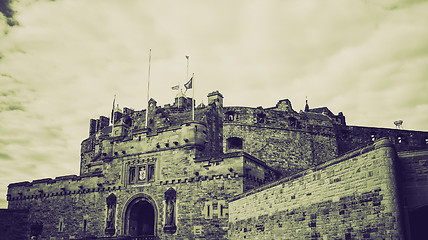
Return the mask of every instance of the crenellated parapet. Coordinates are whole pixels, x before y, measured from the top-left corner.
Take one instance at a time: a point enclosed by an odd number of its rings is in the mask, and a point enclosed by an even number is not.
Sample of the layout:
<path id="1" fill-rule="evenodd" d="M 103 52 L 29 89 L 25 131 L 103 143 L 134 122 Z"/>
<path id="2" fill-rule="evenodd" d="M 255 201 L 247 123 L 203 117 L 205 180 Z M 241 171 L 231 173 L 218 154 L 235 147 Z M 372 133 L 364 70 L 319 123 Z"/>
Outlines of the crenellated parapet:
<path id="1" fill-rule="evenodd" d="M 7 196 L 9 202 L 14 201 L 36 199 L 42 199 L 52 197 L 76 194 L 84 194 L 88 193 L 110 191 L 120 189 L 121 186 L 115 185 L 105 181 L 103 174 L 94 174 L 92 175 L 82 176 L 70 175 L 57 177 L 53 179 L 49 178 L 34 180 L 30 182 L 27 181 L 9 184 L 8 189 L 8 194 Z"/>

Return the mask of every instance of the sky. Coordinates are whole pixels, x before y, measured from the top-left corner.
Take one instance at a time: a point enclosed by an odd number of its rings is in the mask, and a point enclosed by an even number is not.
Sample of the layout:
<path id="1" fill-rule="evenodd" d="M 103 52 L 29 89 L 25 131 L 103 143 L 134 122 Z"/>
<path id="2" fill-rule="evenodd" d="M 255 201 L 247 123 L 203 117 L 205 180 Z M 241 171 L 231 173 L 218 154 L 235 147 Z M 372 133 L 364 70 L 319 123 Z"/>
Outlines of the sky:
<path id="1" fill-rule="evenodd" d="M 306 97 L 311 108 L 327 106 L 333 113 L 343 112 L 348 125 L 395 128 L 394 121 L 402 119 L 404 129 L 428 131 L 428 26 L 427 21 L 428 1 L 412 0 L 325 0 L 321 1 L 303 0 L 210 0 L 206 1 L 188 0 L 121 0 L 2 0 L 0 7 L 0 208 L 7 208 L 6 193 L 8 183 L 74 174 L 79 175 L 80 142 L 88 137 L 89 119 L 110 114 L 114 94 L 120 106 L 141 110 L 147 106 L 147 82 L 149 78 L 149 53 L 151 48 L 150 75 L 150 95 L 160 105 L 171 104 L 177 92 L 170 89 L 177 84 L 184 84 L 193 72 L 196 103 L 207 103 L 206 94 L 216 90 L 222 92 L 226 106 L 273 107 L 280 99 L 289 99 L 297 112 L 304 109 Z M 189 68 L 185 56 L 189 56 Z"/>

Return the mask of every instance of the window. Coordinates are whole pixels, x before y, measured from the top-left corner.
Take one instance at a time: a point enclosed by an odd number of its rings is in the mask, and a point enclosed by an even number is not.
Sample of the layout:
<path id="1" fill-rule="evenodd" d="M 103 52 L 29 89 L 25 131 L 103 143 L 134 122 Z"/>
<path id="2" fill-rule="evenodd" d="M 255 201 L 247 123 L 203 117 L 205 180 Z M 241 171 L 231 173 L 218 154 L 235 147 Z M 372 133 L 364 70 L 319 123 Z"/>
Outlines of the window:
<path id="1" fill-rule="evenodd" d="M 129 175 L 128 183 L 130 184 L 134 184 L 152 181 L 154 181 L 155 177 L 155 165 L 153 164 L 144 164 L 146 165 L 134 166 L 130 167 L 129 170 L 128 177 Z"/>
<path id="2" fill-rule="evenodd" d="M 62 217 L 60 217 L 58 225 L 58 232 L 63 232 L 64 230 L 64 218 Z"/>
<path id="3" fill-rule="evenodd" d="M 149 181 L 154 180 L 155 168 L 154 164 L 150 164 L 149 166 L 148 164 L 148 179 Z"/>
<path id="4" fill-rule="evenodd" d="M 130 184 L 134 182 L 135 176 L 135 167 L 130 167 L 129 170 L 129 182 Z"/>
<path id="5" fill-rule="evenodd" d="M 227 139 L 227 148 L 228 150 L 233 149 L 243 149 L 243 140 L 240 138 L 235 137 L 231 137 Z"/>
<path id="6" fill-rule="evenodd" d="M 213 205 L 211 201 L 205 203 L 204 211 L 205 219 L 212 219 L 213 217 Z"/>
<path id="7" fill-rule="evenodd" d="M 298 123 L 297 119 L 293 117 L 289 117 L 288 119 L 289 125 L 290 127 L 294 127 L 294 128 L 298 127 Z"/>
<path id="8" fill-rule="evenodd" d="M 84 215 L 82 224 L 81 227 L 82 225 L 82 230 L 83 232 L 87 232 L 88 230 L 88 221 L 89 217 L 88 215 Z"/>
<path id="9" fill-rule="evenodd" d="M 84 219 L 83 222 L 83 232 L 86 232 L 87 226 L 87 219 Z"/>
<path id="10" fill-rule="evenodd" d="M 376 140 L 376 136 L 373 132 L 371 135 L 371 141 L 375 142 L 374 141 Z"/>
<path id="11" fill-rule="evenodd" d="M 404 142 L 404 140 L 402 136 L 398 136 L 397 138 L 397 142 L 400 144 Z"/>
<path id="12" fill-rule="evenodd" d="M 265 123 L 266 121 L 266 115 L 263 113 L 259 113 L 256 115 L 257 123 Z"/>
<path id="13" fill-rule="evenodd" d="M 219 200 L 218 203 L 218 217 L 221 218 L 225 218 L 226 216 L 226 210 L 227 212 L 225 201 L 223 200 Z"/>
<path id="14" fill-rule="evenodd" d="M 225 120 L 228 121 L 237 121 L 238 119 L 238 115 L 233 111 L 229 111 L 225 113 Z"/>

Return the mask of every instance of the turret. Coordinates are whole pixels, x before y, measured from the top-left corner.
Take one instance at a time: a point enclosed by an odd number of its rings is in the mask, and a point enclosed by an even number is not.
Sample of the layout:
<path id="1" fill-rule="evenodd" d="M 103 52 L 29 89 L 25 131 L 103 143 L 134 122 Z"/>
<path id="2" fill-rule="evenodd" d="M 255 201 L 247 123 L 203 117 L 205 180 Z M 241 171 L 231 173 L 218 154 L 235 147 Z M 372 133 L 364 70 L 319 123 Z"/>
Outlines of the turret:
<path id="1" fill-rule="evenodd" d="M 179 94 L 178 92 L 175 98 L 174 107 L 180 108 L 184 108 L 191 107 L 192 102 L 192 98 L 189 98 L 180 90 Z"/>
<path id="2" fill-rule="evenodd" d="M 109 123 L 110 119 L 104 116 L 100 116 L 100 118 L 98 119 L 90 119 L 90 122 L 89 135 L 92 135 L 105 128 L 109 126 Z"/>
<path id="3" fill-rule="evenodd" d="M 283 99 L 285 100 L 280 100 L 276 105 L 276 109 L 282 111 L 288 112 L 293 111 L 292 107 L 291 102 L 289 99 Z"/>
<path id="4" fill-rule="evenodd" d="M 151 98 L 148 103 L 148 107 L 146 111 L 147 111 L 147 116 L 146 121 L 147 121 L 146 125 L 148 130 L 148 134 L 155 134 L 156 132 L 155 119 L 157 107 L 157 102 L 152 98 Z"/>
<path id="5" fill-rule="evenodd" d="M 127 135 L 129 130 L 129 126 L 125 123 L 124 124 L 123 119 L 120 120 L 120 121 L 115 124 L 111 133 L 111 135 L 112 137 L 125 136 Z"/>
<path id="6" fill-rule="evenodd" d="M 223 96 L 219 91 L 215 91 L 208 94 L 208 105 L 213 104 L 211 103 L 215 103 L 218 107 L 223 107 Z"/>
<path id="7" fill-rule="evenodd" d="M 185 123 L 180 127 L 182 127 L 181 138 L 188 144 L 195 144 L 199 149 L 203 149 L 204 148 L 206 143 L 207 143 L 207 130 L 206 126 L 202 122 L 194 121 L 190 121 Z"/>

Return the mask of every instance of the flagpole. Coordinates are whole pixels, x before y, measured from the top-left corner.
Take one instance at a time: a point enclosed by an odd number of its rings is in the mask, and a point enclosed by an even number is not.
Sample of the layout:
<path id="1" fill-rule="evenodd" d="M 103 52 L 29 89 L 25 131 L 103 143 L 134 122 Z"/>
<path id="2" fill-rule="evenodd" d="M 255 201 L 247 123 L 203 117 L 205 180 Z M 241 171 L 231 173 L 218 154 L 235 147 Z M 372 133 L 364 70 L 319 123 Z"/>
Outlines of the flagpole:
<path id="1" fill-rule="evenodd" d="M 179 95 L 182 91 L 179 80 L 178 83 L 178 94 L 175 96 L 181 96 Z M 180 97 L 178 97 L 178 108 L 180 108 Z"/>
<path id="2" fill-rule="evenodd" d="M 189 66 L 189 57 L 190 56 L 186 55 L 187 63 L 187 68 L 186 77 L 186 81 L 188 81 L 189 77 L 188 78 Z"/>
<path id="3" fill-rule="evenodd" d="M 114 137 L 114 133 L 115 119 L 115 107 L 116 93 L 114 96 L 113 104 L 113 108 L 112 110 L 113 114 L 112 118 L 112 122 L 111 137 Z M 114 141 L 112 141 L 112 146 L 111 150 L 112 150 L 111 156 L 115 155 L 114 154 Z"/>
<path id="4" fill-rule="evenodd" d="M 148 120 L 149 103 L 149 97 L 150 81 L 150 73 L 151 57 L 151 49 L 149 49 L 149 60 L 148 73 L 148 77 L 147 94 L 147 105 L 145 121 L 145 128 L 147 128 Z"/>
<path id="5" fill-rule="evenodd" d="M 194 98 L 195 84 L 194 78 L 194 74 L 193 72 L 192 79 L 192 121 L 196 120 L 195 119 L 195 111 L 194 113 L 195 109 L 193 108 L 195 108 L 195 104 L 196 102 Z"/>
<path id="6" fill-rule="evenodd" d="M 115 111 L 115 105 L 116 95 L 115 93 L 114 97 L 112 109 L 112 130 L 114 127 L 115 123 L 114 119 L 115 121 L 115 115 L 114 117 L 115 113 L 114 115 Z"/>

